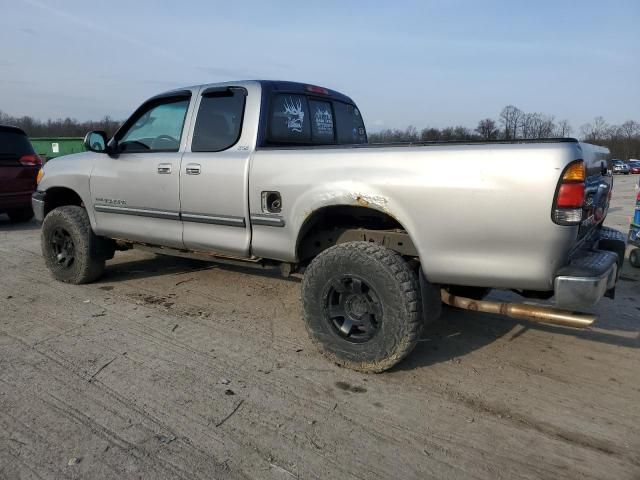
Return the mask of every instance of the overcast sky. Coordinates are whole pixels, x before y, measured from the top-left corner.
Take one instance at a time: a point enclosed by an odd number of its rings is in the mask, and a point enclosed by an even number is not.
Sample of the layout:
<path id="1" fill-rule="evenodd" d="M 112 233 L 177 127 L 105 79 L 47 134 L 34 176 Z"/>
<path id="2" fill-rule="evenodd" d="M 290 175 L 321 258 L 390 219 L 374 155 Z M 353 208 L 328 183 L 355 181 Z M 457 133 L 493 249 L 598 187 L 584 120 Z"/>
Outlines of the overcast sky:
<path id="1" fill-rule="evenodd" d="M 341 90 L 358 102 L 370 129 L 457 125 L 475 127 L 479 119 L 497 116 L 504 105 L 514 104 L 526 111 L 537 111 L 569 119 L 575 129 L 600 114 L 613 124 L 630 119 L 640 120 L 640 0 L 576 1 L 461 1 L 455 0 L 372 2 L 344 0 L 294 1 L 195 1 L 155 2 L 140 0 L 97 2 L 82 0 L 0 0 L 0 110 L 13 115 L 29 115 L 41 118 L 74 117 L 83 121 L 108 116 L 125 119 L 143 99 L 170 88 L 194 84 L 252 78 L 282 79 L 306 82 Z"/>

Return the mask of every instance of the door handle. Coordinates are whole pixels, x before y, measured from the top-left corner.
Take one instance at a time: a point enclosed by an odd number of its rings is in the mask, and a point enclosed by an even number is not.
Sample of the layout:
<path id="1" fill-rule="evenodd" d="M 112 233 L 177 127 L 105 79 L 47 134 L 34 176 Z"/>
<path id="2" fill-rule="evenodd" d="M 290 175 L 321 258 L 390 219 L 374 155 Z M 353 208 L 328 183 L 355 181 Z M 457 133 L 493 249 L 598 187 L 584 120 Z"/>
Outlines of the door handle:
<path id="1" fill-rule="evenodd" d="M 201 165 L 199 164 L 191 163 L 186 165 L 186 174 L 191 175 L 199 175 L 201 172 Z"/>
<path id="2" fill-rule="evenodd" d="M 162 163 L 157 165 L 157 173 L 160 174 L 170 174 L 172 170 L 172 164 L 168 163 Z"/>

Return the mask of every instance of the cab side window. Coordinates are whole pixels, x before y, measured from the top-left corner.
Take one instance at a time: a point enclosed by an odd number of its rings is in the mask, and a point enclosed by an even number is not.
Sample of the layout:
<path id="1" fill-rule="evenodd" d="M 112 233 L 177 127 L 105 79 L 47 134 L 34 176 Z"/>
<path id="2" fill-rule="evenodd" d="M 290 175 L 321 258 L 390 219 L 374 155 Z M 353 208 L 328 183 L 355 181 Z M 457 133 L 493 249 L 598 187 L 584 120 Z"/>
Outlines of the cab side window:
<path id="1" fill-rule="evenodd" d="M 152 102 L 145 109 L 144 105 L 135 115 L 132 120 L 128 121 L 129 126 L 118 140 L 118 147 L 121 153 L 142 152 L 177 152 L 179 148 L 186 114 L 189 104 L 189 98 L 175 98 L 159 102 Z"/>
<path id="2" fill-rule="evenodd" d="M 236 144 L 240 137 L 244 112 L 246 93 L 240 89 L 226 89 L 222 91 L 205 92 L 201 99 L 194 130 L 191 151 L 196 152 L 216 152 L 225 150 Z"/>

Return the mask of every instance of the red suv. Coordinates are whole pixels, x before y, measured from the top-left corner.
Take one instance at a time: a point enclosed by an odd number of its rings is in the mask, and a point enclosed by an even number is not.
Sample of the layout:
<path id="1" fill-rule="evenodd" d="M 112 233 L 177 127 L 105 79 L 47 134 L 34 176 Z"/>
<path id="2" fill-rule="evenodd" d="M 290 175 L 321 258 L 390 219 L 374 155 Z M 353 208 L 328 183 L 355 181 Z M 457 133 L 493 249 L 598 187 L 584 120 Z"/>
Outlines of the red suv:
<path id="1" fill-rule="evenodd" d="M 0 125 L 0 214 L 6 213 L 13 222 L 29 221 L 33 216 L 33 211 L 31 205 L 31 195 L 35 191 L 37 175 L 42 163 L 41 159 L 35 152 L 25 132 L 18 128 Z"/>

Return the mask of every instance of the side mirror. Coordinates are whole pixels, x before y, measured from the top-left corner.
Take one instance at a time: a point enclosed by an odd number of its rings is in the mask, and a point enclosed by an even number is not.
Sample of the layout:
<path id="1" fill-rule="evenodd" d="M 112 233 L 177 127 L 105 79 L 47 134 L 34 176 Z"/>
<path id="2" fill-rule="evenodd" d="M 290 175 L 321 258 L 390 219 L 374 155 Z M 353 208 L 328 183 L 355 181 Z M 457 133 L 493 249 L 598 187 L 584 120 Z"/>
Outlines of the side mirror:
<path id="1" fill-rule="evenodd" d="M 99 153 L 107 153 L 107 137 L 106 132 L 102 131 L 91 131 L 86 134 L 84 141 L 84 145 L 86 150 Z"/>

